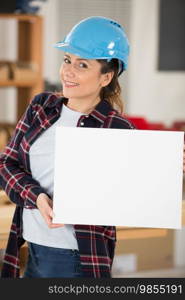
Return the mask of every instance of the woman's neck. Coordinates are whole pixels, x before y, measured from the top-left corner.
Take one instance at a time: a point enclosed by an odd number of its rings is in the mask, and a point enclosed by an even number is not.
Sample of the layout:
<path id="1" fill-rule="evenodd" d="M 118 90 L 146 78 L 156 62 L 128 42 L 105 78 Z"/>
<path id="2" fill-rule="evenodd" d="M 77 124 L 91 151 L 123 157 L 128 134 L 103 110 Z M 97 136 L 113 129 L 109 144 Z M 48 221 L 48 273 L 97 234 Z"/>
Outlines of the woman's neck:
<path id="1" fill-rule="evenodd" d="M 82 100 L 72 98 L 68 99 L 67 106 L 67 107 L 71 109 L 79 112 L 88 114 L 93 111 L 96 106 L 100 101 L 100 99 L 99 97 L 94 100 L 88 101 L 86 100 L 88 99 Z"/>

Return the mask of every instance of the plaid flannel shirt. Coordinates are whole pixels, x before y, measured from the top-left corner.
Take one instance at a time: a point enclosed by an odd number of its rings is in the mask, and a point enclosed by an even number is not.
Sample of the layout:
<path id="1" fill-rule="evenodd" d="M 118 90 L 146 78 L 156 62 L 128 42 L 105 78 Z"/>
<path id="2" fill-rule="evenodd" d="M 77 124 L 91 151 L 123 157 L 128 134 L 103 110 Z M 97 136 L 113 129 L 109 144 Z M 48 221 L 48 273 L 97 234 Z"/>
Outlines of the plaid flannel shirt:
<path id="1" fill-rule="evenodd" d="M 45 92 L 35 96 L 28 106 L 26 111 L 18 123 L 14 133 L 4 152 L 0 155 L 0 184 L 7 194 L 12 202 L 16 204 L 15 212 L 13 218 L 2 268 L 1 277 L 19 277 L 20 263 L 20 248 L 25 242 L 22 236 L 22 231 L 23 227 L 22 220 L 22 213 L 24 207 L 32 209 L 36 208 L 36 200 L 39 194 L 46 192 L 35 179 L 32 178 L 29 159 L 29 149 L 36 139 L 60 117 L 63 103 L 67 103 L 68 99 L 63 97 L 59 97 L 49 92 Z M 111 270 L 114 254 L 116 239 L 116 226 L 74 225 L 75 232 L 79 249 L 82 268 L 84 277 L 93 277 L 97 278 L 104 277 L 111 277 Z M 133 129 L 134 127 L 130 122 L 122 117 L 106 100 L 102 100 L 97 105 L 93 111 L 87 116 L 83 115 L 78 119 L 77 127 L 108 128 L 112 128 Z"/>

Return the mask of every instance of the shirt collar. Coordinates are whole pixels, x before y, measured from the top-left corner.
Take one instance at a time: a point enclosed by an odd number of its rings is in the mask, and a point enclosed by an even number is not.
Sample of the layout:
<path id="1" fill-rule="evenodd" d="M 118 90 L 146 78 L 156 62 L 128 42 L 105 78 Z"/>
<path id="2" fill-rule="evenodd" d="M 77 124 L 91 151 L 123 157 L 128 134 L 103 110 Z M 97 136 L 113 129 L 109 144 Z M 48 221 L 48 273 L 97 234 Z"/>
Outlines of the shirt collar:
<path id="1" fill-rule="evenodd" d="M 109 114 L 113 109 L 110 103 L 106 100 L 101 100 L 96 106 L 92 112 L 89 114 L 91 115 L 95 118 L 102 123 L 104 123 L 105 120 Z"/>
<path id="2" fill-rule="evenodd" d="M 100 122 L 103 124 L 108 115 L 113 109 L 110 103 L 106 100 L 101 100 L 96 106 L 92 112 L 88 115 L 90 116 L 90 115 Z M 68 99 L 64 97 L 58 97 L 54 96 L 56 97 L 51 101 L 51 98 L 50 101 L 48 105 L 50 107 L 55 107 L 58 111 L 58 109 L 61 110 L 63 103 L 67 105 Z"/>

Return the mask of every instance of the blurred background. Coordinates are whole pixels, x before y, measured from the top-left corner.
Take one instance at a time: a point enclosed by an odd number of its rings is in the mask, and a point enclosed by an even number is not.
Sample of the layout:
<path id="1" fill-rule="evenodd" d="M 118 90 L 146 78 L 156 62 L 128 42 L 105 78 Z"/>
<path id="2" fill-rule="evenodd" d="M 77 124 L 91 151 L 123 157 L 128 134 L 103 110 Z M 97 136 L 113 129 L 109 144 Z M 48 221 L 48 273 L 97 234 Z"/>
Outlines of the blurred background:
<path id="1" fill-rule="evenodd" d="M 124 27 L 130 42 L 130 55 L 128 69 L 121 77 L 120 81 L 125 110 L 124 115 L 134 123 L 138 129 L 155 130 L 168 130 L 185 131 L 185 0 L 73 0 L 13 1 L 3 0 L 0 4 L 0 149 L 2 152 L 13 131 L 16 123 L 35 94 L 47 90 L 58 91 L 62 88 L 59 79 L 59 69 L 62 62 L 62 53 L 51 46 L 56 42 L 62 40 L 72 27 L 82 19 L 91 16 L 105 16 L 116 20 Z M 116 253 L 113 265 L 113 277 L 185 277 L 185 217 L 184 212 L 185 208 L 183 200 L 182 210 L 183 214 L 182 220 L 183 224 L 182 230 L 175 230 L 132 228 L 117 228 L 117 244 Z M 9 228 L 14 207 L 4 192 L 0 189 L 0 261 L 2 259 L 8 236 Z M 21 254 L 23 259 L 22 269 L 26 258 L 26 247 L 24 247 Z M 183 198 L 185 201 L 185 193 L 183 189 Z"/>

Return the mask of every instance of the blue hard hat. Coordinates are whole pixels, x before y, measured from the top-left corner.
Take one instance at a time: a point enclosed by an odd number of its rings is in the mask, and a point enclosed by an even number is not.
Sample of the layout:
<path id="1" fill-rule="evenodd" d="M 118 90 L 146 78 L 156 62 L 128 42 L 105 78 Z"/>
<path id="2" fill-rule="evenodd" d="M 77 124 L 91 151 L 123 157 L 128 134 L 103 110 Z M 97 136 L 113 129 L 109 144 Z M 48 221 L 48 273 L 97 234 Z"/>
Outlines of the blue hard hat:
<path id="1" fill-rule="evenodd" d="M 85 59 L 106 59 L 109 61 L 114 58 L 118 59 L 120 67 L 119 75 L 124 70 L 127 68 L 129 51 L 129 43 L 123 27 L 115 21 L 111 19 L 99 16 L 94 16 L 85 19 L 76 24 L 62 41 L 58 42 L 53 46 L 63 51 L 71 53 Z"/>

